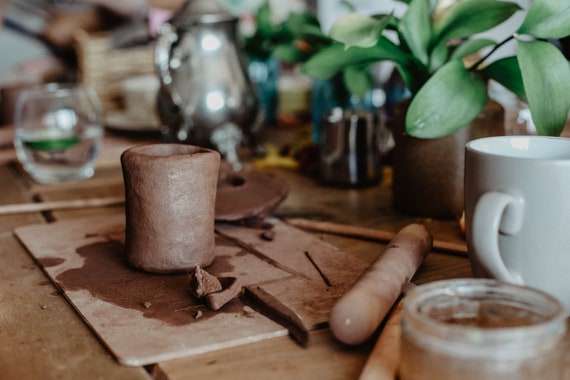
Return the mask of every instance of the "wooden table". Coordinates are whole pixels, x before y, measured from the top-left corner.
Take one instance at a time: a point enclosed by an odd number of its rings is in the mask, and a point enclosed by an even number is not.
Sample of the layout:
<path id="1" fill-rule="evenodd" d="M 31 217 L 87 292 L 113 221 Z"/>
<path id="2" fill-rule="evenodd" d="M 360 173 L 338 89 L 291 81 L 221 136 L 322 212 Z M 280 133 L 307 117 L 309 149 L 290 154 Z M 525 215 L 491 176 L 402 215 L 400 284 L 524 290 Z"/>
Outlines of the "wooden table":
<path id="1" fill-rule="evenodd" d="M 358 347 L 348 347 L 337 343 L 327 328 L 311 332 L 311 345 L 303 349 L 288 337 L 277 338 L 234 348 L 158 363 L 145 367 L 128 367 L 119 365 L 14 236 L 13 229 L 20 226 L 116 213 L 122 206 L 54 211 L 0 216 L 0 379 L 89 379 L 93 378 L 116 379 L 234 379 L 238 378 L 309 379 L 353 379 L 357 378 L 374 344 L 374 339 Z M 302 217 L 396 232 L 410 222 L 424 223 L 437 239 L 462 243 L 463 239 L 457 222 L 410 218 L 399 214 L 392 209 L 388 173 L 378 186 L 359 190 L 322 187 L 314 179 L 303 176 L 291 169 L 273 169 L 288 181 L 291 193 L 275 212 L 276 216 L 283 218 Z M 93 178 L 82 182 L 60 186 L 38 185 L 29 180 L 16 163 L 9 161 L 0 164 L 0 204 L 123 196 L 122 175 L 119 160 L 120 152 L 127 147 L 148 141 L 130 137 L 117 137 L 108 133 L 106 153 L 101 160 Z M 433 251 L 413 279 L 419 284 L 439 279 L 471 276 L 468 260 L 464 254 L 452 254 Z M 318 232 L 320 238 L 339 247 L 344 251 L 371 262 L 383 248 L 385 243 L 343 237 Z"/>

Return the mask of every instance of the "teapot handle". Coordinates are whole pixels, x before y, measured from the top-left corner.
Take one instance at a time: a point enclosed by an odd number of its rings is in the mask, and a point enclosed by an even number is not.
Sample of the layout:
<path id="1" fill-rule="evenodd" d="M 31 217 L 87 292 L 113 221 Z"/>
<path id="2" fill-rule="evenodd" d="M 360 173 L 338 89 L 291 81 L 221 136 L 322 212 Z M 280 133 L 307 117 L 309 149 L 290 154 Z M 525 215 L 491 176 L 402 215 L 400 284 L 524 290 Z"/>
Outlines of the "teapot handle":
<path id="1" fill-rule="evenodd" d="M 181 97 L 178 93 L 173 85 L 173 80 L 171 75 L 169 62 L 172 45 L 178 41 L 178 36 L 174 27 L 169 22 L 164 22 L 157 31 L 158 36 L 155 49 L 155 67 L 162 84 L 168 88 L 174 105 L 180 109 L 183 103 Z"/>

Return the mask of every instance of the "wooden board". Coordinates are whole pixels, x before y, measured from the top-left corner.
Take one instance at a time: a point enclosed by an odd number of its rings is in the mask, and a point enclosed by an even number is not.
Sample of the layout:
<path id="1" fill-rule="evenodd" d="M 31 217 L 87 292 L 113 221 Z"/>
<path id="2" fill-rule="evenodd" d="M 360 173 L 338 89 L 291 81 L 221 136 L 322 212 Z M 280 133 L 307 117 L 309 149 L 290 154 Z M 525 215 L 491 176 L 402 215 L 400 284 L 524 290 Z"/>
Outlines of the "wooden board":
<path id="1" fill-rule="evenodd" d="M 236 299 L 217 312 L 210 311 L 190 295 L 187 275 L 153 275 L 131 268 L 124 259 L 124 214 L 69 220 L 54 223 L 21 227 L 14 230 L 17 236 L 86 322 L 123 365 L 137 366 L 217 350 L 286 335 L 287 330 L 249 308 Z M 216 261 L 206 270 L 218 276 L 236 276 L 244 285 L 259 284 L 296 312 L 311 330 L 326 325 L 329 311 L 334 303 L 367 267 L 366 263 L 304 232 L 275 219 L 270 221 L 274 224 L 275 236 L 273 242 L 260 239 L 261 230 L 221 224 L 216 227 L 225 237 L 216 235 Z M 304 252 L 308 252 L 333 286 L 328 286 Z M 235 244 L 231 239 L 237 239 L 255 249 L 257 256 Z"/>

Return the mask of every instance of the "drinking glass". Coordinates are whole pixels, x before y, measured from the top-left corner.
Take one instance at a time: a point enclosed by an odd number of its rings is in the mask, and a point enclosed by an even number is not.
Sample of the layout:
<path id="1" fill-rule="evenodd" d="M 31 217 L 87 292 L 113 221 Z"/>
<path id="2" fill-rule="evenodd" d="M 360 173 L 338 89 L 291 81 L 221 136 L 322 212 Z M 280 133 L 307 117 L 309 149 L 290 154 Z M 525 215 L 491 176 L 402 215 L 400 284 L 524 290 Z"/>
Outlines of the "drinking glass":
<path id="1" fill-rule="evenodd" d="M 84 84 L 57 84 L 53 83 L 27 89 L 20 94 L 16 106 L 14 123 L 15 131 L 14 144 L 18 158 L 26 172 L 36 181 L 40 183 L 55 184 L 81 180 L 92 177 L 94 173 L 96 161 L 103 144 L 102 110 L 97 94 L 91 86 Z"/>

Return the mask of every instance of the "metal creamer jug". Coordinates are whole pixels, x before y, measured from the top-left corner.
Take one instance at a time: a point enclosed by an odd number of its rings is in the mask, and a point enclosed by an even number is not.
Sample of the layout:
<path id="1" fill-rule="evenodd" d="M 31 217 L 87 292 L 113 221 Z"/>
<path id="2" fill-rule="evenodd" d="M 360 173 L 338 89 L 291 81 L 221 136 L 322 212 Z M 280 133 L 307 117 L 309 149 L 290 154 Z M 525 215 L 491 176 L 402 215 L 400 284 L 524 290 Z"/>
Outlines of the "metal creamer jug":
<path id="1" fill-rule="evenodd" d="M 255 133 L 261 117 L 259 102 L 253 86 L 248 75 L 243 55 L 238 43 L 237 18 L 213 0 L 190 0 L 183 5 L 168 22 L 164 23 L 159 29 L 155 50 L 155 65 L 161 84 L 157 101 L 163 136 L 167 141 L 187 143 L 216 149 L 236 168 L 240 167 L 238 152 L 240 146 L 247 145 L 253 148 L 257 147 Z"/>

